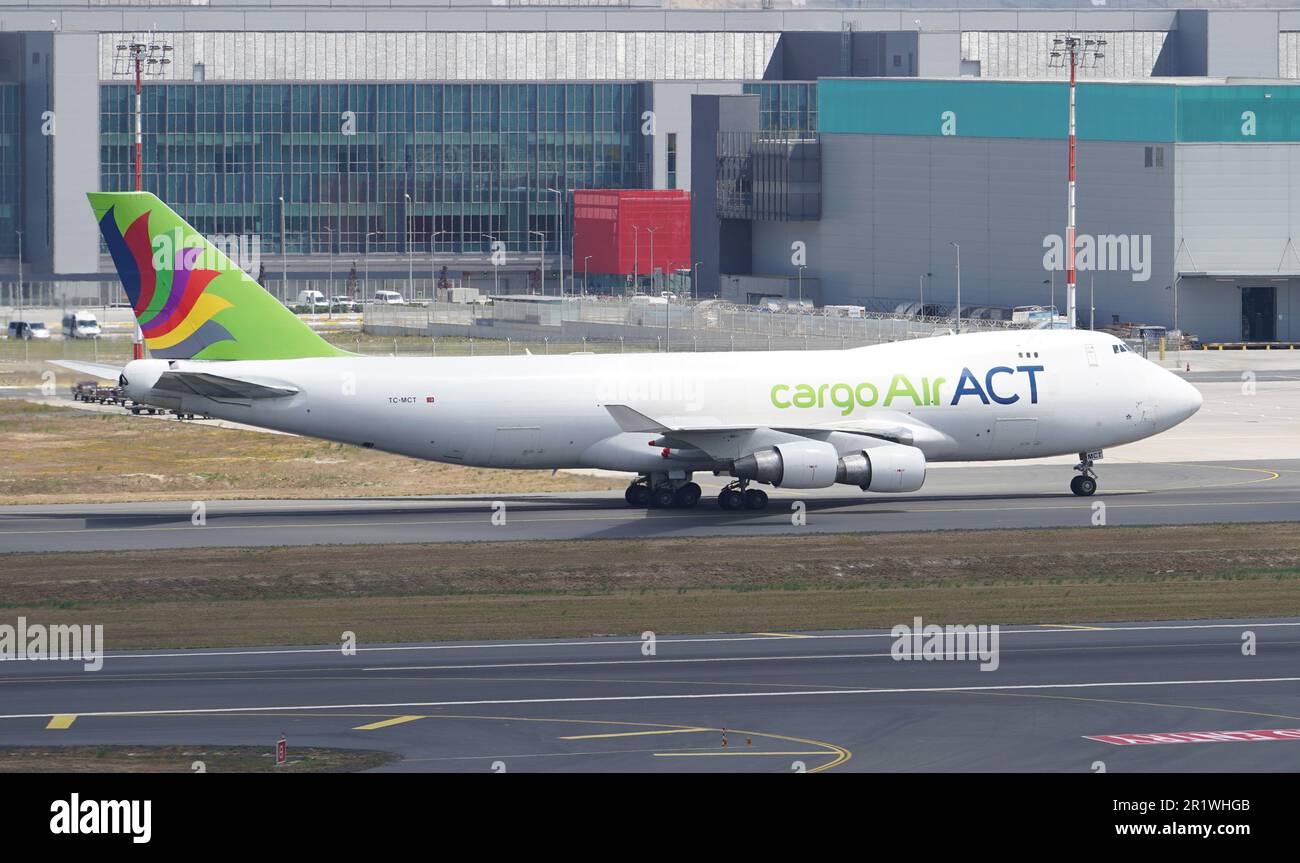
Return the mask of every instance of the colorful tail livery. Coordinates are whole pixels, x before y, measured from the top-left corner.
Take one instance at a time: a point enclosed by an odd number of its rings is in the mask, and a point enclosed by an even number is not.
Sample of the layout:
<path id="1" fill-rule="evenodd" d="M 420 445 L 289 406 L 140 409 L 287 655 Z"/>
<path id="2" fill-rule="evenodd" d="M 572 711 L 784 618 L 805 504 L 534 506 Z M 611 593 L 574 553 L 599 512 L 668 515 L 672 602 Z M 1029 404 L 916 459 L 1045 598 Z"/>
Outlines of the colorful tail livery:
<path id="1" fill-rule="evenodd" d="M 152 356 L 167 359 L 268 360 L 348 355 L 326 342 L 231 261 L 227 255 L 201 235 L 153 194 L 144 192 L 87 194 L 95 216 Z"/>

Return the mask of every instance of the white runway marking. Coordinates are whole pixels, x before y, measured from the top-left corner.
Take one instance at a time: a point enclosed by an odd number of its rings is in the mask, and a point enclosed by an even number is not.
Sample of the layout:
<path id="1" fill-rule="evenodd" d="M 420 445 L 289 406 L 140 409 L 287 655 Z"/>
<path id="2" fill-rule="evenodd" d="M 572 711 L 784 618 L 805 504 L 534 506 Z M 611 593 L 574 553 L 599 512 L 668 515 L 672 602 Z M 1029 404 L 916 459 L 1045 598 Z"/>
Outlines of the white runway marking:
<path id="1" fill-rule="evenodd" d="M 422 702 L 364 703 L 312 705 L 263 706 L 117 711 L 77 711 L 78 718 L 103 717 L 210 715 L 249 713 L 274 713 L 300 711 L 357 710 L 582 703 L 690 700 L 778 697 L 815 697 L 890 694 L 919 694 L 960 692 L 1091 689 L 1124 687 L 1218 685 L 1300 682 L 1300 677 L 1182 680 L 1023 684 L 945 687 L 879 688 L 796 691 L 767 691 L 571 697 L 521 699 L 488 699 Z M 0 720 L 19 719 L 44 719 L 56 714 L 46 713 L 2 714 Z"/>
<path id="2" fill-rule="evenodd" d="M 1109 633 L 1142 631 L 1300 627 L 1300 621 L 1284 622 L 1256 622 L 1244 621 L 1235 623 L 1116 626 L 1102 625 L 1096 628 L 1076 629 L 1070 624 L 1043 624 L 1031 629 L 1002 629 L 1000 635 L 1061 633 L 1086 635 L 1099 632 Z M 590 647 L 642 645 L 641 639 L 616 640 L 508 642 L 418 645 L 394 645 L 356 648 L 357 652 L 391 652 L 523 648 Z M 207 651 L 184 651 L 161 653 L 139 653 L 105 654 L 105 659 L 190 658 L 199 659 L 214 657 L 340 653 L 340 647 L 304 647 L 290 648 Z M 658 638 L 657 644 L 719 643 L 788 640 L 784 635 L 737 635 L 688 638 Z M 859 639 L 894 638 L 890 632 L 807 634 L 808 639 Z"/>

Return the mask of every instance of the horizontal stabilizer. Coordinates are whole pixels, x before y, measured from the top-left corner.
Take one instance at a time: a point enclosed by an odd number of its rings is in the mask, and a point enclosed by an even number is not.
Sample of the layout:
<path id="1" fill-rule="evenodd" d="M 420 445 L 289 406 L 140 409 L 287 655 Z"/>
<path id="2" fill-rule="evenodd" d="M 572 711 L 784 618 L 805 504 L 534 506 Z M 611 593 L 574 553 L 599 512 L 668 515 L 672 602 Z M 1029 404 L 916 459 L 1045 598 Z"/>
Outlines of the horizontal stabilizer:
<path id="1" fill-rule="evenodd" d="M 219 401 L 228 400 L 246 400 L 289 397 L 298 393 L 299 389 L 291 385 L 272 381 L 261 382 L 227 377 L 205 372 L 167 371 L 162 374 L 153 386 L 154 391 L 175 393 L 185 395 L 195 395 Z"/>
<path id="2" fill-rule="evenodd" d="M 106 380 L 117 381 L 122 371 L 122 366 L 67 360 L 49 360 L 52 364 L 100 379 Z"/>
<path id="3" fill-rule="evenodd" d="M 624 432 L 660 432 L 669 431 L 668 427 L 661 424 L 649 417 L 625 405 L 605 405 L 606 410 Z"/>

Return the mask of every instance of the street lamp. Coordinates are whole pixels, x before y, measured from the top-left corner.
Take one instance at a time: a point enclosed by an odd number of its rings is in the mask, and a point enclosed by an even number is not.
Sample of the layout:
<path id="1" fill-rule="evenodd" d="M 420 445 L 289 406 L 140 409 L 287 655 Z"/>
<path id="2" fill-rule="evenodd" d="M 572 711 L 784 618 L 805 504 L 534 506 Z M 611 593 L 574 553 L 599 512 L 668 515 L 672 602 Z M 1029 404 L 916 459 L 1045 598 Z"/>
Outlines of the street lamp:
<path id="1" fill-rule="evenodd" d="M 650 292 L 652 296 L 657 294 L 655 275 L 656 271 L 654 249 L 654 238 L 659 226 L 654 227 L 645 228 L 650 235 L 650 257 L 651 281 Z"/>
<path id="2" fill-rule="evenodd" d="M 541 240 L 539 247 L 539 270 L 541 295 L 545 297 L 545 250 L 546 234 L 541 231 L 530 230 L 528 234 L 540 236 Z"/>
<path id="3" fill-rule="evenodd" d="M 562 197 L 564 193 L 558 189 L 548 187 L 546 191 L 550 192 L 556 195 L 557 203 L 557 211 L 556 222 L 558 234 L 557 235 L 557 245 L 559 252 L 560 259 L 559 276 L 559 292 L 562 297 L 565 292 L 564 288 L 563 269 L 563 248 L 564 242 L 563 221 L 563 206 Z"/>
<path id="4" fill-rule="evenodd" d="M 961 331 L 961 274 L 960 251 L 960 244 L 956 242 L 949 243 L 956 251 L 956 323 L 955 330 L 958 335 Z"/>
<path id="5" fill-rule="evenodd" d="M 639 293 L 639 225 L 632 225 L 634 232 L 634 270 L 633 293 Z"/>
<path id="6" fill-rule="evenodd" d="M 584 282 L 583 297 L 587 296 L 589 285 L 589 272 L 588 265 L 592 255 L 586 255 L 584 258 Z"/>
<path id="7" fill-rule="evenodd" d="M 287 303 L 287 250 L 285 238 L 285 200 L 283 196 L 279 196 L 280 210 L 280 232 L 282 267 L 282 283 L 281 287 L 282 297 L 282 301 Z"/>
<path id="8" fill-rule="evenodd" d="M 382 232 L 376 231 L 365 233 L 363 258 L 364 266 L 364 288 L 363 293 L 369 295 L 370 293 L 368 282 L 369 268 L 369 253 L 370 237 L 375 236 L 381 236 Z"/>
<path id="9" fill-rule="evenodd" d="M 412 199 L 409 193 L 404 193 L 404 197 L 406 202 L 406 232 L 405 241 L 408 251 L 408 297 L 413 299 L 415 295 L 413 281 L 413 253 L 412 230 Z"/>
<path id="10" fill-rule="evenodd" d="M 693 271 L 692 282 L 692 300 L 697 301 L 699 300 L 698 284 L 698 268 L 702 265 L 703 261 L 698 261 L 694 263 L 692 270 Z"/>
<path id="11" fill-rule="evenodd" d="M 493 247 L 491 255 L 494 271 L 494 295 L 499 295 L 499 270 L 495 248 Z M 490 240 L 495 244 L 497 241 L 497 237 L 493 235 L 484 233 L 482 236 Z"/>
<path id="12" fill-rule="evenodd" d="M 436 241 L 439 236 L 450 233 L 449 231 L 433 231 L 430 236 L 430 265 L 431 281 L 433 286 L 432 291 L 431 301 L 436 299 L 437 281 L 436 269 L 437 265 L 436 256 Z"/>
<path id="13" fill-rule="evenodd" d="M 576 275 L 576 238 L 579 234 L 575 231 L 570 234 L 570 276 L 568 284 L 568 290 L 570 294 L 575 293 Z M 562 269 L 562 258 L 561 260 L 561 271 Z"/>

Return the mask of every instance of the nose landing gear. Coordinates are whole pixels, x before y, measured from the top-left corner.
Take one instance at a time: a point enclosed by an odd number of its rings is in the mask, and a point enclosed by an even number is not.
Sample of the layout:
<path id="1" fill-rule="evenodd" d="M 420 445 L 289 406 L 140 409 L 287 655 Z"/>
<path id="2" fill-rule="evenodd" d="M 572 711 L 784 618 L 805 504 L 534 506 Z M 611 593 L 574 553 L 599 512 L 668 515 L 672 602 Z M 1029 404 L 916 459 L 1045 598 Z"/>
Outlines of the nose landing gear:
<path id="1" fill-rule="evenodd" d="M 1094 463 L 1089 453 L 1080 453 L 1080 461 L 1073 469 L 1081 474 L 1073 478 L 1070 483 L 1070 490 L 1077 496 L 1091 496 L 1097 491 L 1097 482 L 1096 475 L 1092 468 Z"/>

